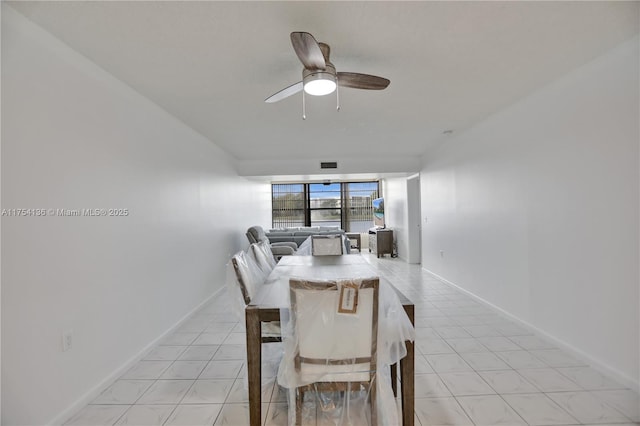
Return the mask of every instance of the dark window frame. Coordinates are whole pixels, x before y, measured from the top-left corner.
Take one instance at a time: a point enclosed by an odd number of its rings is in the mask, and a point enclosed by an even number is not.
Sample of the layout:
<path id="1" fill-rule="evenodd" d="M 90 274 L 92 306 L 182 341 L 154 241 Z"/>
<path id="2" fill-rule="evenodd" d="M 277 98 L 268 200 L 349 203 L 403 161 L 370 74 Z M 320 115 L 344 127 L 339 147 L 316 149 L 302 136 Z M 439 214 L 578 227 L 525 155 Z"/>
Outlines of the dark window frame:
<path id="1" fill-rule="evenodd" d="M 374 180 L 370 181 L 359 181 L 337 182 L 331 184 L 339 184 L 339 191 L 329 191 L 339 194 L 339 207 L 311 207 L 312 195 L 323 191 L 312 191 L 312 186 L 321 185 L 325 185 L 321 182 L 308 182 L 276 183 L 272 184 L 272 228 L 292 226 L 301 226 L 292 221 L 288 223 L 284 220 L 276 220 L 276 211 L 282 213 L 283 209 L 275 209 L 276 199 L 276 194 L 280 195 L 289 193 L 292 194 L 302 194 L 303 214 L 304 226 L 311 226 L 312 222 L 312 212 L 317 211 L 339 211 L 339 220 L 340 228 L 348 232 L 350 231 L 350 217 L 359 209 L 361 215 L 363 206 L 351 206 L 350 185 L 355 184 L 376 184 L 376 190 L 371 192 L 370 199 L 376 198 L 381 196 L 381 184 L 379 180 Z M 289 192 L 287 191 L 274 191 L 275 187 L 281 188 L 290 184 L 292 188 L 302 186 L 302 191 Z"/>

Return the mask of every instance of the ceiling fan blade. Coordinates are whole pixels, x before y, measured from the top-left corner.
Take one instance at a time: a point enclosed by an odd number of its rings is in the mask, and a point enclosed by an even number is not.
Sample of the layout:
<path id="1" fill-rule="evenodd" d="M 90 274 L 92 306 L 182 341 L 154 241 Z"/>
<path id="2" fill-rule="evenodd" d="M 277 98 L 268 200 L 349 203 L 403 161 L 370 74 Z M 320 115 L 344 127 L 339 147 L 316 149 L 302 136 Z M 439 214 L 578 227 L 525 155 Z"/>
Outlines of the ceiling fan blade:
<path id="1" fill-rule="evenodd" d="M 306 69 L 311 70 L 325 70 L 326 66 L 325 59 L 318 43 L 310 33 L 304 32 L 292 32 L 290 36 L 294 50 Z"/>
<path id="2" fill-rule="evenodd" d="M 381 90 L 386 88 L 390 84 L 390 80 L 380 77 L 372 75 L 358 73 L 344 72 L 337 72 L 338 82 L 341 87 L 347 87 L 360 89 L 377 90 Z"/>
<path id="3" fill-rule="evenodd" d="M 272 95 L 265 100 L 266 103 L 272 103 L 277 102 L 299 92 L 303 90 L 303 83 L 304 82 L 300 81 Z"/>

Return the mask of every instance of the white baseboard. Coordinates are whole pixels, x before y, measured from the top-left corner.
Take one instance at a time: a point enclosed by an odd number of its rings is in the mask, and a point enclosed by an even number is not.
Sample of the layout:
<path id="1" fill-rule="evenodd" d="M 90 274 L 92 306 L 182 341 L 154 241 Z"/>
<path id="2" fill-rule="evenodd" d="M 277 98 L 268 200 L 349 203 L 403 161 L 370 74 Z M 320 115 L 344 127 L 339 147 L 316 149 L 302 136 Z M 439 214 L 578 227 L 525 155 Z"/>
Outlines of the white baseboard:
<path id="1" fill-rule="evenodd" d="M 213 293 L 206 299 L 185 315 L 166 331 L 147 345 L 139 352 L 110 374 L 67 408 L 57 415 L 54 419 L 47 423 L 47 425 L 62 425 L 103 392 L 107 388 L 113 384 L 116 380 L 149 352 L 162 340 L 177 329 L 196 312 L 214 297 L 226 288 L 223 286 Z"/>
<path id="2" fill-rule="evenodd" d="M 579 360 L 583 361 L 591 367 L 617 382 L 637 392 L 640 392 L 640 383 L 637 378 L 630 377 L 619 370 L 597 359 L 585 352 L 572 346 L 543 330 L 523 320 L 454 283 L 435 273 L 423 267 L 424 271 L 441 281 L 457 289 L 481 303 L 490 307 L 521 326 L 550 341 L 559 348 L 564 350 Z"/>

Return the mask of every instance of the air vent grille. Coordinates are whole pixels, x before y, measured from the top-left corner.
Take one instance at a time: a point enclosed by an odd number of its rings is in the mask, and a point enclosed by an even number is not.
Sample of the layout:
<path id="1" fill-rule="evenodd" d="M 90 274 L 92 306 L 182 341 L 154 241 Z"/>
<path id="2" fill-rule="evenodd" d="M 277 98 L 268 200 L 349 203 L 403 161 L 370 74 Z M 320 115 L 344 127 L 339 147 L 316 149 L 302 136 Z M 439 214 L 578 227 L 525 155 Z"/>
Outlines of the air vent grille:
<path id="1" fill-rule="evenodd" d="M 337 162 L 322 162 L 320 163 L 321 169 L 337 169 Z"/>

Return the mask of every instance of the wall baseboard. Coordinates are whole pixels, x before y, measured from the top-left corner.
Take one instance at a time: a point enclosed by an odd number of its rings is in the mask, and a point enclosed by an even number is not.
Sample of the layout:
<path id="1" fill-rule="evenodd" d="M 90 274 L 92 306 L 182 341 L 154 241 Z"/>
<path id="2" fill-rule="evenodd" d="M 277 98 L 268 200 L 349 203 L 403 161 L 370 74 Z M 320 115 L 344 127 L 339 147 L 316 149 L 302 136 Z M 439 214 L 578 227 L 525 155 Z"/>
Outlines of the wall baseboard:
<path id="1" fill-rule="evenodd" d="M 613 367 L 595 358 L 583 351 L 570 345 L 545 331 L 519 318 L 458 285 L 435 273 L 423 267 L 424 271 L 446 284 L 454 287 L 477 301 L 498 311 L 503 315 L 517 324 L 550 341 L 558 347 L 578 359 L 583 361 L 596 370 L 615 381 L 637 392 L 640 392 L 640 383 L 637 378 L 632 378 Z"/>
<path id="2" fill-rule="evenodd" d="M 213 298 L 226 288 L 226 286 L 222 286 L 179 320 L 172 326 L 158 337 L 151 342 L 135 355 L 128 360 L 99 383 L 78 399 L 49 422 L 48 425 L 62 425 L 103 392 L 107 388 L 113 384 L 116 380 L 149 352 L 162 340 L 177 329 L 195 313 Z"/>

